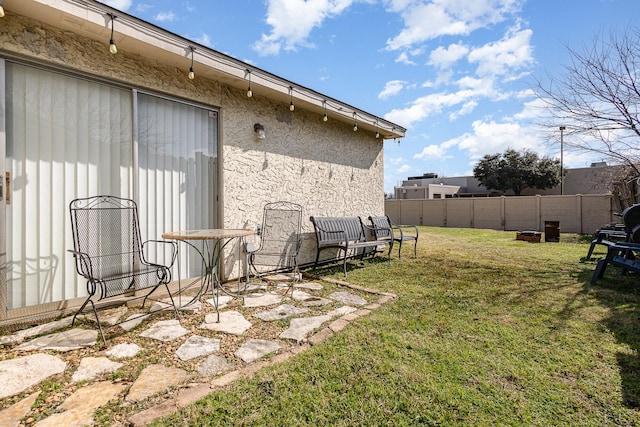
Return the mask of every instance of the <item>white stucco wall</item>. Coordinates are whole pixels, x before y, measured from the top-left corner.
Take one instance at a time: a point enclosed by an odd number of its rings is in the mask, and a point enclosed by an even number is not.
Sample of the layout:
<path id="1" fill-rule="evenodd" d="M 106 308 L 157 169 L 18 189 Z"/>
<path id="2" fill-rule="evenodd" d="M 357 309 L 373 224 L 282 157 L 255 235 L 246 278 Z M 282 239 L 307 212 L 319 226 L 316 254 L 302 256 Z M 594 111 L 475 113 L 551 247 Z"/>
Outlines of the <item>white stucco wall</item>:
<path id="1" fill-rule="evenodd" d="M 384 213 L 383 166 L 383 143 L 370 133 L 352 131 L 352 126 L 334 121 L 322 122 L 322 116 L 297 109 L 291 113 L 288 105 L 276 103 L 255 95 L 250 99 L 238 91 L 229 90 L 224 101 L 222 140 L 224 144 L 224 209 L 225 227 L 233 228 L 248 226 L 252 228 L 261 223 L 263 204 L 281 200 L 297 203 L 303 206 L 303 232 L 305 236 L 300 263 L 312 261 L 315 254 L 312 225 L 308 216 L 366 216 Z M 254 122 L 264 125 L 267 136 L 265 140 L 257 140 L 253 129 Z"/>

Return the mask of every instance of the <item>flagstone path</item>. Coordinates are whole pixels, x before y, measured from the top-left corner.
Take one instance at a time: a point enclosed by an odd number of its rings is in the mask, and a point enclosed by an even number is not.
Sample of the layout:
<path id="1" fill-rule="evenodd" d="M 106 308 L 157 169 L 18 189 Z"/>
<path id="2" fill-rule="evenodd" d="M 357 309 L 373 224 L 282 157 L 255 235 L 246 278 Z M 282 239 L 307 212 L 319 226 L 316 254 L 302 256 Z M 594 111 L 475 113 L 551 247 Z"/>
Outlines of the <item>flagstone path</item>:
<path id="1" fill-rule="evenodd" d="M 112 401 L 121 401 L 125 405 L 137 404 L 146 409 L 123 417 L 116 413 L 111 421 L 115 424 L 139 426 L 171 413 L 204 397 L 215 389 L 254 372 L 268 364 L 280 362 L 342 330 L 350 322 L 393 299 L 394 295 L 361 288 L 344 282 L 322 279 L 298 283 L 290 296 L 286 295 L 287 287 L 281 283 L 290 277 L 279 275 L 270 277 L 243 298 L 219 297 L 220 319 L 218 323 L 212 299 L 196 303 L 178 319 L 168 318 L 160 320 L 150 316 L 143 316 L 121 325 L 121 334 L 114 337 L 108 333 L 107 347 L 102 348 L 97 329 L 92 329 L 88 319 L 72 328 L 70 317 L 0 337 L 0 385 L 0 427 L 82 425 L 94 425 L 94 411 Z M 127 307 L 119 307 L 104 314 L 110 325 L 127 318 Z M 60 392 L 54 393 L 41 386 L 48 382 L 62 383 Z M 330 282 L 333 288 L 347 289 L 325 294 L 322 280 Z M 45 393 L 44 404 L 35 405 L 40 399 L 41 393 Z M 128 372 L 137 372 L 135 378 L 128 378 Z M 154 358 L 144 358 L 152 353 L 158 355 Z"/>

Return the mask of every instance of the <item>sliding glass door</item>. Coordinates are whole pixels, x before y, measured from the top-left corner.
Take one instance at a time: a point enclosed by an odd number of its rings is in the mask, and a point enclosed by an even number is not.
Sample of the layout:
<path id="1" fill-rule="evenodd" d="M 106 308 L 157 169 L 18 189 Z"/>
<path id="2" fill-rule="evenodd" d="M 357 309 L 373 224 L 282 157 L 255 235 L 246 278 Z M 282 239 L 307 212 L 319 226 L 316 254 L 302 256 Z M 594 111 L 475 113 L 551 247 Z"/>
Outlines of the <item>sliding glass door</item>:
<path id="1" fill-rule="evenodd" d="M 218 112 L 197 106 L 138 92 L 137 97 L 137 142 L 138 162 L 137 197 L 143 237 L 159 238 L 163 232 L 192 229 L 215 228 L 217 223 L 216 209 L 217 192 L 216 188 Z M 201 265 L 196 258 L 187 259 L 189 252 L 182 250 L 181 255 L 182 274 L 193 276 L 200 275 L 202 271 Z"/>
<path id="2" fill-rule="evenodd" d="M 68 206 L 72 199 L 89 195 L 110 194 L 127 197 L 132 191 L 132 95 L 130 91 L 15 63 L 6 63 L 5 71 L 6 133 L 6 152 L 5 197 L 3 202 L 6 214 L 6 310 L 10 310 L 64 301 L 85 295 L 85 285 L 77 280 L 72 258 L 66 250 L 73 248 L 69 227 Z"/>
<path id="3" fill-rule="evenodd" d="M 0 238 L 0 320 L 56 310 L 70 300 L 86 296 L 85 282 L 77 276 L 72 256 L 66 251 L 73 247 L 68 210 L 69 202 L 75 198 L 106 194 L 135 199 L 139 205 L 142 239 L 160 239 L 162 232 L 187 228 L 211 228 L 217 224 L 217 148 L 218 114 L 214 110 L 41 68 L 0 60 L 0 77 L 4 92 L 0 100 L 0 161 L 5 163 L 5 175 L 0 177 L 2 186 L 0 206 L 5 207 L 0 215 L 0 229 L 5 233 Z M 168 254 L 151 254 L 162 261 Z"/>

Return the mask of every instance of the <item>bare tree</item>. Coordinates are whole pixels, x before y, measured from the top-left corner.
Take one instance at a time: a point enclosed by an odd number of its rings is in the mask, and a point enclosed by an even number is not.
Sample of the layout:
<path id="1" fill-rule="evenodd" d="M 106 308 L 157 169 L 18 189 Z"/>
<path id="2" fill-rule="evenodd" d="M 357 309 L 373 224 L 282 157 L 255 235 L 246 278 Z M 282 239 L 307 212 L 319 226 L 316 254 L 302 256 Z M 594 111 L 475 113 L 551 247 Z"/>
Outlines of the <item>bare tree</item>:
<path id="1" fill-rule="evenodd" d="M 545 102 L 552 117 L 551 122 L 546 124 L 557 130 L 560 125 L 565 126 L 566 132 L 565 145 L 570 149 L 601 154 L 612 163 L 626 166 L 628 176 L 640 176 L 640 119 L 639 115 L 640 101 L 640 29 L 634 28 L 619 33 L 611 32 L 608 40 L 601 36 L 595 38 L 592 46 L 586 47 L 582 53 L 569 47 L 570 65 L 565 66 L 565 73 L 559 78 L 550 77 L 546 84 L 538 80 L 536 84 L 539 98 Z"/>

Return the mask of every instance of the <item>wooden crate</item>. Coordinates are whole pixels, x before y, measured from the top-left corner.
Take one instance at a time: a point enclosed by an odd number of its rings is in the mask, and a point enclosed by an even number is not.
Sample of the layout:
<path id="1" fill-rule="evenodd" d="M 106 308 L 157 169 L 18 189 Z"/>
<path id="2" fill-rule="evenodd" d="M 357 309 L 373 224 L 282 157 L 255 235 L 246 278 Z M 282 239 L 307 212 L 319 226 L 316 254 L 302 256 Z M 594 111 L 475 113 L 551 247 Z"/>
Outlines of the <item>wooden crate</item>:
<path id="1" fill-rule="evenodd" d="M 533 231 L 517 231 L 516 236 L 516 240 L 520 240 L 529 242 L 538 243 L 541 241 L 541 237 L 542 233 L 541 232 Z"/>

